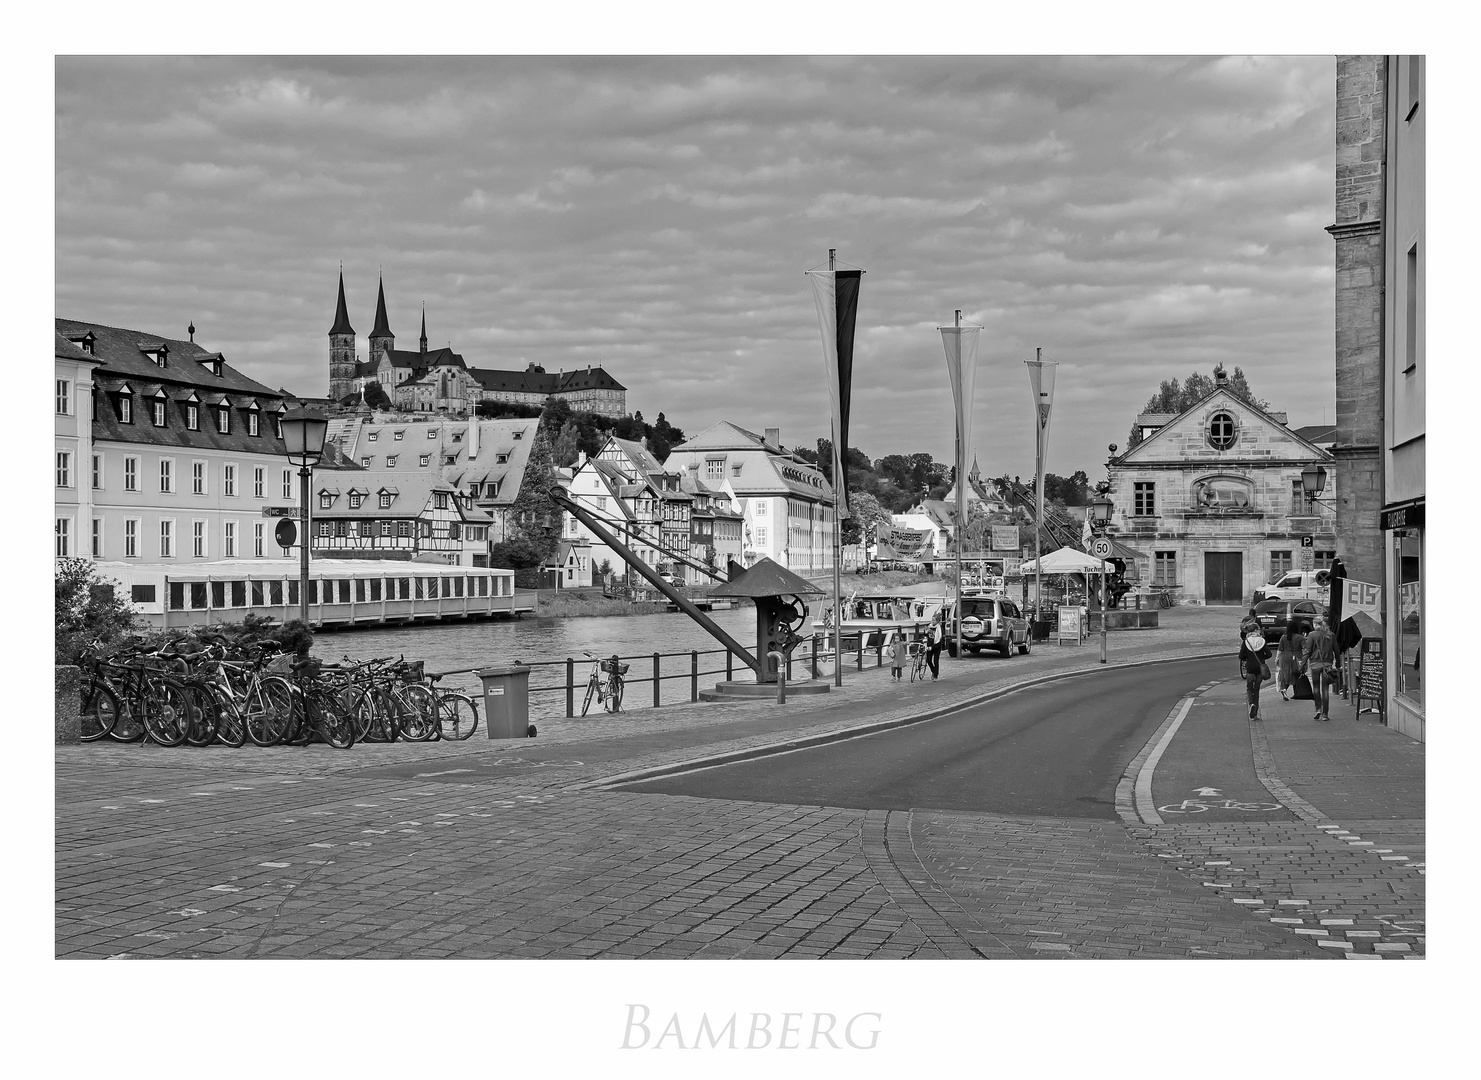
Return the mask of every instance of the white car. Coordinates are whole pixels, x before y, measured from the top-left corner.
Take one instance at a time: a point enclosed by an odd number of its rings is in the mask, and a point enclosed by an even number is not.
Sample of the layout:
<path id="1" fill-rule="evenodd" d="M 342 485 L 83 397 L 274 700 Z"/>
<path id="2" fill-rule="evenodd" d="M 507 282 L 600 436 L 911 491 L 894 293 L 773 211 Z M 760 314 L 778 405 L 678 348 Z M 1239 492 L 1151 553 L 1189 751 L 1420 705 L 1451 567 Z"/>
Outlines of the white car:
<path id="1" fill-rule="evenodd" d="M 1313 600 L 1325 603 L 1330 598 L 1330 575 L 1327 569 L 1288 572 L 1276 581 L 1256 590 L 1252 601 L 1257 604 L 1263 600 Z"/>

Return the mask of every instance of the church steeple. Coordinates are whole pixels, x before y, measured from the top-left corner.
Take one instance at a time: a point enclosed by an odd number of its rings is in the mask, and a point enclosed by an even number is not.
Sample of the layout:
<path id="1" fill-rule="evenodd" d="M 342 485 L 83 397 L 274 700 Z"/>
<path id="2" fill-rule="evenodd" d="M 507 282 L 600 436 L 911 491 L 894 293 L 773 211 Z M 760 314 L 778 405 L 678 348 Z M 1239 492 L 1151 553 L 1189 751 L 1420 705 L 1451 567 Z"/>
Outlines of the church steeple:
<path id="1" fill-rule="evenodd" d="M 346 334 L 355 334 L 348 318 L 342 270 L 339 277 L 337 305 L 334 322 L 329 331 L 329 335 Z"/>
<path id="2" fill-rule="evenodd" d="M 423 306 L 422 316 L 420 342 L 420 355 L 425 356 L 427 352 L 428 342 L 426 330 L 425 311 L 425 302 Z"/>
<path id="3" fill-rule="evenodd" d="M 382 278 L 378 287 L 378 296 L 374 327 L 369 335 L 368 346 L 371 363 L 378 365 L 384 355 L 394 349 L 394 336 L 389 327 Z"/>

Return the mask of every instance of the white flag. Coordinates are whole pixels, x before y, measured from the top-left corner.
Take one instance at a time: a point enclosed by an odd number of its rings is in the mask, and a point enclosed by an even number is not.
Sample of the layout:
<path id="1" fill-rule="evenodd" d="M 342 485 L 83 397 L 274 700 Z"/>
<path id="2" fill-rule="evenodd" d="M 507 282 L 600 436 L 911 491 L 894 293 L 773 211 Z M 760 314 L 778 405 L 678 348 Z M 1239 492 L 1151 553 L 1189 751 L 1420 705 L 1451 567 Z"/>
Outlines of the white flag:
<path id="1" fill-rule="evenodd" d="M 954 399 L 958 455 L 956 463 L 956 484 L 959 490 L 967 490 L 962 486 L 968 483 L 967 469 L 973 460 L 971 435 L 972 417 L 977 359 L 978 335 L 982 327 L 974 324 L 940 326 L 949 378 Z"/>

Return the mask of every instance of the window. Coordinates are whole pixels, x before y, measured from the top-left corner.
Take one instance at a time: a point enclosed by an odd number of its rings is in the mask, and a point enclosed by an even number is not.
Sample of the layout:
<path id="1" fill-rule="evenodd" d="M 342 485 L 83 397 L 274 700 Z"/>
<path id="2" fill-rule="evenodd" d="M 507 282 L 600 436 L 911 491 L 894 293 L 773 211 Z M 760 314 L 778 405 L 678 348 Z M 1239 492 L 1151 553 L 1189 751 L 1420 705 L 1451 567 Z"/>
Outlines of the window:
<path id="1" fill-rule="evenodd" d="M 65 558 L 70 557 L 70 530 L 71 518 L 56 518 L 55 523 L 56 551 L 56 558 Z"/>
<path id="2" fill-rule="evenodd" d="M 138 558 L 138 527 L 139 523 L 137 519 L 127 519 L 124 523 L 124 558 Z"/>
<path id="3" fill-rule="evenodd" d="M 1393 580 L 1397 581 L 1397 603 L 1396 652 L 1397 670 L 1393 667 L 1396 692 L 1417 704 L 1423 704 L 1423 681 L 1422 650 L 1424 628 L 1423 615 L 1423 581 L 1424 533 L 1416 527 L 1394 531 Z"/>
<path id="4" fill-rule="evenodd" d="M 452 443 L 461 443 L 463 438 L 463 432 L 454 432 L 452 435 Z"/>
<path id="5" fill-rule="evenodd" d="M 767 531 L 765 527 L 758 527 L 754 529 L 754 542 L 759 547 L 764 547 L 767 543 Z"/>
<path id="6" fill-rule="evenodd" d="M 1293 565 L 1292 553 L 1291 550 L 1271 551 L 1270 581 L 1276 581 L 1283 575 L 1290 572 Z"/>
<path id="7" fill-rule="evenodd" d="M 261 467 L 255 467 L 253 477 L 253 496 L 259 499 L 264 498 L 264 490 L 265 470 Z"/>
<path id="8" fill-rule="evenodd" d="M 282 429 L 282 415 L 274 415 L 274 422 L 275 436 L 280 439 L 283 437 Z"/>
<path id="9" fill-rule="evenodd" d="M 332 495 L 326 492 L 321 492 L 319 498 L 319 506 L 322 510 L 331 508 L 334 500 Z"/>
<path id="10" fill-rule="evenodd" d="M 1320 570 L 1329 569 L 1336 558 L 1336 552 L 1333 550 L 1314 550 L 1313 569 Z"/>
<path id="11" fill-rule="evenodd" d="M 393 434 L 393 441 L 401 441 L 404 435 L 404 431 L 394 431 Z"/>
<path id="12" fill-rule="evenodd" d="M 732 464 L 732 477 L 738 477 L 742 474 L 743 463 L 739 462 Z"/>
<path id="13" fill-rule="evenodd" d="M 1154 569 L 1152 585 L 1158 587 L 1171 587 L 1177 584 L 1176 575 L 1177 553 L 1173 551 L 1156 551 L 1154 555 Z"/>
<path id="14" fill-rule="evenodd" d="M 348 533 L 347 522 L 343 520 L 338 520 L 334 522 L 334 535 L 338 538 L 342 538 L 346 537 Z"/>
<path id="15" fill-rule="evenodd" d="M 725 459 L 723 458 L 706 459 L 706 479 L 723 479 Z"/>
<path id="16" fill-rule="evenodd" d="M 129 491 L 138 491 L 138 457 L 125 457 L 124 462 L 124 490 Z"/>
<path id="17" fill-rule="evenodd" d="M 71 486 L 71 452 L 56 452 L 56 486 L 60 488 L 67 488 Z"/>
<path id="18" fill-rule="evenodd" d="M 1232 447 L 1237 440 L 1237 426 L 1234 416 L 1225 410 L 1214 414 L 1209 423 L 1208 434 L 1208 444 L 1216 450 L 1226 450 Z"/>
<path id="19" fill-rule="evenodd" d="M 379 507 L 383 509 L 389 508 L 391 506 L 392 498 L 391 494 L 388 492 L 381 492 L 379 495 Z"/>
<path id="20" fill-rule="evenodd" d="M 509 457 L 509 453 L 500 453 L 496 455 L 496 464 L 503 464 L 508 462 Z"/>
<path id="21" fill-rule="evenodd" d="M 131 396 L 125 394 L 119 396 L 119 408 L 118 412 L 120 423 L 132 424 L 132 401 Z"/>
<path id="22" fill-rule="evenodd" d="M 103 458 L 101 454 L 93 454 L 91 457 L 91 482 L 93 490 L 100 489 L 104 487 L 103 472 Z"/>
<path id="23" fill-rule="evenodd" d="M 409 538 L 411 535 L 411 523 L 407 521 L 401 521 L 397 523 L 397 536 L 400 538 Z"/>
<path id="24" fill-rule="evenodd" d="M 387 468 L 392 468 L 396 467 L 397 455 L 388 455 L 386 458 L 386 464 Z"/>
<path id="25" fill-rule="evenodd" d="M 199 430 L 199 410 L 197 404 L 189 403 L 185 407 L 187 428 L 193 431 Z"/>
<path id="26" fill-rule="evenodd" d="M 1134 482 L 1133 516 L 1155 516 L 1155 482 Z"/>
<path id="27" fill-rule="evenodd" d="M 61 415 L 71 415 L 71 385 L 70 380 L 58 379 L 56 383 L 56 414 Z"/>
<path id="28" fill-rule="evenodd" d="M 161 520 L 160 525 L 159 548 L 161 558 L 173 558 L 173 520 Z"/>
<path id="29" fill-rule="evenodd" d="M 513 432 L 512 437 L 516 441 L 522 439 L 524 432 L 522 429 Z"/>
<path id="30" fill-rule="evenodd" d="M 236 522 L 227 521 L 223 523 L 223 554 L 225 558 L 236 558 Z"/>
<path id="31" fill-rule="evenodd" d="M 263 522 L 254 522 L 253 554 L 255 558 L 260 558 L 264 557 L 265 532 L 265 526 Z"/>
<path id="32" fill-rule="evenodd" d="M 374 442 L 378 440 L 378 432 L 372 431 L 367 434 L 367 440 L 370 442 Z"/>
<path id="33" fill-rule="evenodd" d="M 362 456 L 360 460 L 361 466 L 364 468 L 370 468 L 372 460 L 371 456 Z"/>
<path id="34" fill-rule="evenodd" d="M 448 509 L 448 504 L 446 493 L 439 492 L 434 494 L 434 505 L 436 509 Z"/>
<path id="35" fill-rule="evenodd" d="M 436 429 L 432 428 L 427 431 L 427 438 L 430 440 L 435 440 L 438 434 Z"/>
<path id="36" fill-rule="evenodd" d="M 91 551 L 94 558 L 101 559 L 103 555 L 103 519 L 93 518 L 91 522 Z"/>
<path id="37" fill-rule="evenodd" d="M 200 495 L 204 495 L 206 492 L 205 462 L 196 461 L 192 463 L 192 488 L 193 494 Z"/>
<path id="38" fill-rule="evenodd" d="M 219 433 L 226 434 L 230 432 L 230 409 L 226 406 L 220 406 L 217 410 L 217 429 Z"/>
<path id="39" fill-rule="evenodd" d="M 324 521 L 318 522 L 318 535 L 321 537 L 328 537 L 332 535 L 332 527 L 330 522 Z"/>
<path id="40" fill-rule="evenodd" d="M 768 504 L 763 500 L 757 499 L 754 504 L 754 516 L 759 517 L 767 515 L 767 508 Z"/>
<path id="41" fill-rule="evenodd" d="M 202 521 L 194 521 L 192 531 L 192 553 L 194 558 L 204 558 L 206 554 L 206 523 Z"/>
<path id="42" fill-rule="evenodd" d="M 419 455 L 419 465 L 422 467 L 427 467 L 430 459 L 430 455 L 426 454 Z"/>
<path id="43" fill-rule="evenodd" d="M 172 493 L 174 489 L 173 482 L 173 459 L 165 458 L 160 460 L 159 483 L 160 491 L 164 493 Z"/>
<path id="44" fill-rule="evenodd" d="M 259 436 L 259 413 L 255 410 L 250 410 L 247 415 L 248 425 L 248 435 L 255 437 Z"/>
<path id="45" fill-rule="evenodd" d="M 234 464 L 226 464 L 223 468 L 223 496 L 236 497 L 236 472 L 237 466 Z"/>
<path id="46" fill-rule="evenodd" d="M 388 521 L 381 521 L 380 526 L 379 535 L 383 537 L 390 537 L 392 534 L 392 523 Z"/>
<path id="47" fill-rule="evenodd" d="M 152 422 L 155 427 L 165 427 L 167 423 L 166 410 L 165 402 L 159 398 L 151 402 Z"/>
<path id="48" fill-rule="evenodd" d="M 291 470 L 284 469 L 283 474 L 283 499 L 293 499 L 292 475 Z"/>
<path id="49" fill-rule="evenodd" d="M 1289 507 L 1289 514 L 1307 516 L 1309 508 L 1302 481 L 1294 479 L 1291 484 Z"/>
<path id="50" fill-rule="evenodd" d="M 363 495 L 353 492 L 348 495 L 349 509 L 359 509 L 363 500 Z"/>

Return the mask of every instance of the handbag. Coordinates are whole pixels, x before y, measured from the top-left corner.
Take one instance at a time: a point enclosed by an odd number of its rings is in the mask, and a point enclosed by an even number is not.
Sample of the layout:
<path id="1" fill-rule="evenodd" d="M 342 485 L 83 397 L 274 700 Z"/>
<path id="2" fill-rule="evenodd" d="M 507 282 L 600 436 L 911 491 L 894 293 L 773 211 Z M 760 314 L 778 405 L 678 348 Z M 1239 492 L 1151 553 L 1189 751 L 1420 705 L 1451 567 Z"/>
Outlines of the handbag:
<path id="1" fill-rule="evenodd" d="M 1268 665 L 1262 657 L 1260 664 L 1261 678 L 1263 682 L 1271 680 L 1272 674 Z"/>

